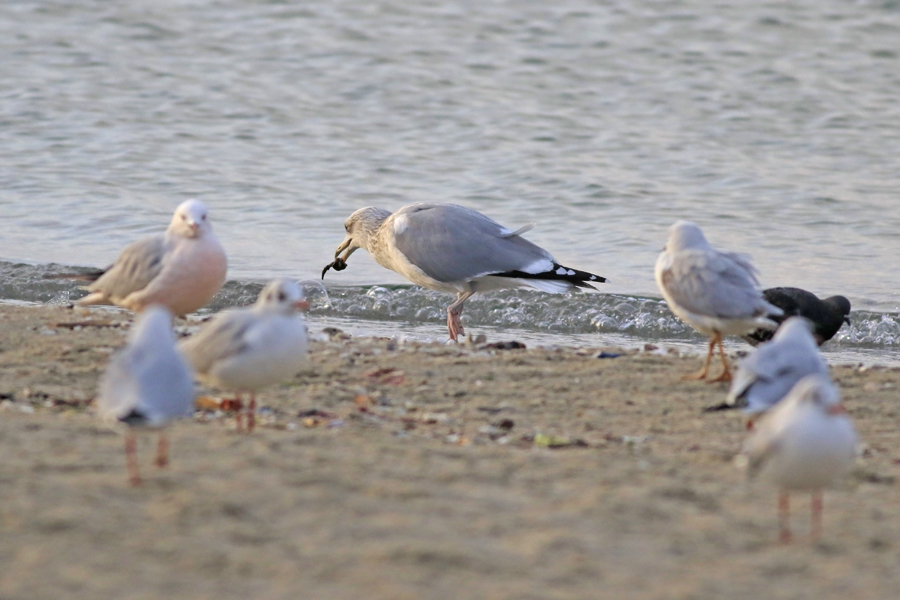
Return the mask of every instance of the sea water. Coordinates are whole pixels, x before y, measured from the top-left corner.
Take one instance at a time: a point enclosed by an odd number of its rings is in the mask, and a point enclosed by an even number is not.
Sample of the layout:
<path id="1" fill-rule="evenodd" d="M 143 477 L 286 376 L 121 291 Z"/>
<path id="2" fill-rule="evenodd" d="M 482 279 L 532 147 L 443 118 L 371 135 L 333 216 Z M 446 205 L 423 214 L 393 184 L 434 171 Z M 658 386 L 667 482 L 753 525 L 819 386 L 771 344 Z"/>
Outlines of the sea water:
<path id="1" fill-rule="evenodd" d="M 475 208 L 510 228 L 536 223 L 526 237 L 546 248 L 563 264 L 610 278 L 596 293 L 556 296 L 523 290 L 477 295 L 468 302 L 462 320 L 472 332 L 542 344 L 633 345 L 657 342 L 701 350 L 704 340 L 668 313 L 653 280 L 653 264 L 675 219 L 695 220 L 715 247 L 751 254 L 763 286 L 798 286 L 824 296 L 843 293 L 853 304 L 852 323 L 824 348 L 832 361 L 900 362 L 900 260 L 900 3 L 815 1 L 785 3 L 678 1 L 435 2 L 407 1 L 250 2 L 243 0 L 169 0 L 161 2 L 39 1 L 9 0 L 0 8 L 0 299 L 64 303 L 80 295 L 77 283 L 45 278 L 81 266 L 106 267 L 129 241 L 164 229 L 177 203 L 189 198 L 203 199 L 229 256 L 229 284 L 211 308 L 250 302 L 264 280 L 281 275 L 307 281 L 310 294 L 344 234 L 343 222 L 354 209 L 373 204 L 392 210 L 418 201 L 451 202 Z M 356 333 L 444 339 L 448 295 L 415 288 L 359 251 L 344 271 L 326 275 L 327 295 L 310 314 L 311 324 L 335 324 Z"/>

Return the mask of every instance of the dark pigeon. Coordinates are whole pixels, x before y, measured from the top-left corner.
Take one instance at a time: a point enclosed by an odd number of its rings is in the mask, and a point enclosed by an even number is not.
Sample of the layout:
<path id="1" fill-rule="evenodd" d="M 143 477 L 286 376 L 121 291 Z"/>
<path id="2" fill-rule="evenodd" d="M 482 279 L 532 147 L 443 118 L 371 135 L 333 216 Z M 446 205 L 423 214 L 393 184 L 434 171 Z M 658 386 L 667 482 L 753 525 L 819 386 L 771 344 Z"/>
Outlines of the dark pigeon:
<path id="1" fill-rule="evenodd" d="M 780 287 L 763 290 L 765 300 L 783 310 L 784 315 L 768 317 L 780 324 L 789 317 L 798 315 L 809 319 L 814 325 L 814 337 L 820 346 L 834 336 L 844 323 L 850 324 L 849 316 L 851 309 L 850 301 L 842 296 L 832 296 L 823 300 L 809 292 L 798 288 L 786 287 Z M 758 329 L 752 333 L 741 337 L 754 346 L 770 340 L 775 332 L 762 329 Z"/>

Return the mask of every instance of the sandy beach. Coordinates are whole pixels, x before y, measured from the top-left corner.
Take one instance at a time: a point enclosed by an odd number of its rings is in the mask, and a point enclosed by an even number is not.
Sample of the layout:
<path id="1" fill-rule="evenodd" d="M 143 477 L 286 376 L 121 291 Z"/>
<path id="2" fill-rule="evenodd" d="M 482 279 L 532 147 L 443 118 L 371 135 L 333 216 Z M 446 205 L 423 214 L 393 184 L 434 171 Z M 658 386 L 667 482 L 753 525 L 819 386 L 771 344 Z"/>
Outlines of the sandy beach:
<path id="1" fill-rule="evenodd" d="M 825 496 L 825 533 L 820 543 L 807 542 L 809 497 L 794 496 L 794 545 L 778 545 L 775 490 L 760 482 L 748 483 L 733 461 L 747 432 L 739 411 L 702 412 L 724 400 L 728 385 L 681 381 L 679 377 L 700 367 L 701 358 L 656 350 L 495 348 L 483 345 L 400 344 L 388 339 L 349 338 L 337 332 L 311 344 L 309 370 L 259 395 L 259 427 L 251 436 L 235 432 L 233 417 L 210 409 L 172 427 L 171 467 L 162 471 L 152 466 L 155 435 L 140 438 L 142 488 L 127 485 L 121 435 L 98 421 L 89 403 L 111 353 L 123 345 L 131 316 L 115 311 L 0 305 L 0 600 L 76 598 L 237 598 L 534 599 L 567 598 L 799 599 L 900 597 L 900 432 L 897 406 L 900 370 L 869 365 L 831 368 L 865 446 L 853 473 Z"/>

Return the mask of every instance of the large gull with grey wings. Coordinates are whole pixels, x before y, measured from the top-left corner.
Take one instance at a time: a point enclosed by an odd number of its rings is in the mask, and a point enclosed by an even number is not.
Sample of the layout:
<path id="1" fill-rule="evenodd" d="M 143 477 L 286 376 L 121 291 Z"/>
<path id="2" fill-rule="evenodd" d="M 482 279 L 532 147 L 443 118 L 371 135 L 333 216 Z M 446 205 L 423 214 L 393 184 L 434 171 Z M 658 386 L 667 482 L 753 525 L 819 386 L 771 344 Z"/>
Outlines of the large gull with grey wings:
<path id="1" fill-rule="evenodd" d="M 355 211 L 344 224 L 347 234 L 335 253 L 335 261 L 323 269 L 323 277 L 329 268 L 344 269 L 349 256 L 358 248 L 365 248 L 379 264 L 402 275 L 417 285 L 458 295 L 457 301 L 448 307 L 448 328 L 451 340 L 464 333 L 460 318 L 464 302 L 476 292 L 526 286 L 553 293 L 561 293 L 580 288 L 593 288 L 592 284 L 606 281 L 604 277 L 563 266 L 547 251 L 522 237 L 532 225 L 512 231 L 473 209 L 451 204 L 418 203 L 404 207 L 393 213 L 377 207 L 368 207 Z"/>

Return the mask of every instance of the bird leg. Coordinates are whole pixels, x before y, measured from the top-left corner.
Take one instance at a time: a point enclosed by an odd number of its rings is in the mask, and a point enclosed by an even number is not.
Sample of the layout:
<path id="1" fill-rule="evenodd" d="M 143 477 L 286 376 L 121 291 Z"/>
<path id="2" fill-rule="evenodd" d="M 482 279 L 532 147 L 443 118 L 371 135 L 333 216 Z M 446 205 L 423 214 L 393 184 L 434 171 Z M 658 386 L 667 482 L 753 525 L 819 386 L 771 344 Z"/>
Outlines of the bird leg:
<path id="1" fill-rule="evenodd" d="M 792 538 L 790 529 L 789 516 L 789 492 L 782 490 L 779 495 L 779 502 L 778 504 L 779 512 L 780 535 L 779 539 L 781 543 L 786 544 L 790 543 Z"/>
<path id="2" fill-rule="evenodd" d="M 169 442 L 166 433 L 161 431 L 159 437 L 157 449 L 157 455 L 155 461 L 155 465 L 160 468 L 165 468 L 168 464 L 168 460 Z"/>
<path id="3" fill-rule="evenodd" d="M 463 305 L 466 300 L 474 294 L 474 290 L 459 293 L 457 300 L 448 307 L 447 311 L 448 317 L 447 321 L 450 339 L 454 341 L 458 341 L 458 337 L 465 334 L 460 317 L 463 309 Z"/>
<path id="4" fill-rule="evenodd" d="M 138 469 L 137 458 L 137 443 L 136 436 L 131 430 L 125 433 L 125 445 L 126 463 L 129 476 L 129 481 L 132 486 L 139 486 L 142 482 Z"/>
<path id="5" fill-rule="evenodd" d="M 811 541 L 816 542 L 820 539 L 822 531 L 823 496 L 821 489 L 812 493 L 811 506 L 811 522 L 810 537 Z"/>
<path id="6" fill-rule="evenodd" d="M 714 379 L 708 380 L 708 383 L 731 381 L 732 377 L 724 350 L 722 338 L 722 334 L 717 331 L 713 339 L 718 343 L 721 358 L 723 365 L 723 370 L 722 374 Z"/>
<path id="7" fill-rule="evenodd" d="M 240 432 L 243 430 L 243 413 L 242 415 L 243 407 L 241 401 L 240 393 L 235 392 L 235 403 L 236 407 L 235 411 L 236 415 L 236 430 Z"/>
<path id="8" fill-rule="evenodd" d="M 249 403 L 248 410 L 247 423 L 248 433 L 252 432 L 255 426 L 255 416 L 256 406 L 255 393 L 251 392 L 250 402 Z"/>
<path id="9" fill-rule="evenodd" d="M 708 353 L 703 367 L 699 372 L 686 375 L 681 378 L 684 380 L 701 380 L 706 378 L 707 376 L 714 350 L 716 337 L 710 338 Z"/>

